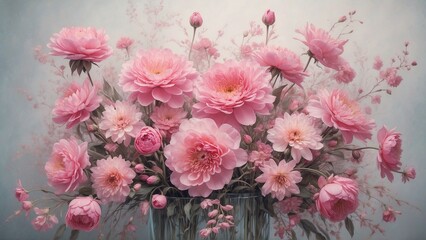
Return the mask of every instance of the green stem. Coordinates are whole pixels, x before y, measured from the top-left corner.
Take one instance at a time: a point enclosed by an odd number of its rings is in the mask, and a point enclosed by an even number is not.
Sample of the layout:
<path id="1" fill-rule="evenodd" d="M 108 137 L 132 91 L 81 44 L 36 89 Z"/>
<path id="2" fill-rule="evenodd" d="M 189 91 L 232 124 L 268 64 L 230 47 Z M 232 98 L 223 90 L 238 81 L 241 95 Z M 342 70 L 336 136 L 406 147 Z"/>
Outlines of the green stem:
<path id="1" fill-rule="evenodd" d="M 299 170 L 311 172 L 320 176 L 324 176 L 326 179 L 328 176 L 326 174 L 318 170 L 313 169 L 309 168 L 294 168 L 294 170 Z"/>
<path id="2" fill-rule="evenodd" d="M 195 37 L 196 29 L 194 26 L 193 30 L 194 28 L 193 33 L 193 35 L 190 48 L 188 56 L 188 60 L 190 60 L 190 56 L 191 54 L 194 41 Z"/>

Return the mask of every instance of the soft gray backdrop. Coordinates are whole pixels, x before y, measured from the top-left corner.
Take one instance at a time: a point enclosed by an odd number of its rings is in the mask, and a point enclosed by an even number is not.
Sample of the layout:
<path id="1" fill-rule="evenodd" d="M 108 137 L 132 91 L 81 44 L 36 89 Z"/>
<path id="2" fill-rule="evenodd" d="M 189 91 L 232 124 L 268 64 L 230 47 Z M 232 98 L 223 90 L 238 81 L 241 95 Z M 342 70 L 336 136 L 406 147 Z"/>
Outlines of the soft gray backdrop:
<path id="1" fill-rule="evenodd" d="M 390 187 L 397 196 L 410 202 L 421 209 L 404 208 L 396 223 L 384 224 L 386 236 L 377 235 L 372 239 L 423 239 L 426 233 L 424 226 L 425 219 L 426 193 L 424 189 L 426 162 L 424 151 L 426 144 L 426 106 L 425 56 L 426 44 L 425 20 L 426 5 L 423 0 L 355 1 L 344 0 L 338 1 L 242 1 L 187 1 L 165 1 L 164 12 L 179 13 L 183 18 L 183 23 L 187 24 L 187 17 L 194 11 L 199 11 L 203 16 L 207 36 L 214 37 L 218 29 L 224 29 L 225 35 L 221 40 L 221 44 L 227 43 L 231 37 L 240 42 L 242 32 L 251 20 L 259 21 L 265 10 L 269 8 L 275 11 L 277 18 L 276 27 L 280 36 L 276 43 L 284 45 L 297 52 L 301 52 L 301 44 L 294 41 L 294 29 L 303 27 L 307 21 L 324 28 L 328 28 L 336 18 L 352 10 L 357 10 L 357 18 L 364 20 L 365 24 L 357 26 L 351 40 L 361 46 L 365 54 L 371 57 L 381 55 L 385 61 L 399 52 L 404 41 L 410 41 L 410 54 L 420 65 L 412 71 L 403 74 L 404 79 L 400 87 L 396 88 L 391 97 L 384 96 L 379 110 L 374 109 L 374 116 L 378 125 L 396 126 L 403 135 L 403 166 L 410 165 L 417 168 L 417 180 L 405 185 L 401 183 L 398 176 L 394 184 Z M 42 66 L 34 60 L 32 48 L 37 45 L 45 46 L 53 32 L 58 32 L 63 26 L 92 26 L 105 29 L 110 37 L 110 45 L 115 47 L 115 42 L 122 36 L 128 35 L 136 38 L 143 29 L 130 24 L 126 12 L 128 1 L 46 1 L 26 1 L 0 0 L 0 125 L 0 171 L 0 239 L 50 239 L 53 231 L 42 234 L 35 232 L 23 215 L 8 222 L 3 221 L 20 207 L 13 195 L 17 178 L 21 178 L 25 185 L 39 186 L 46 180 L 41 170 L 40 159 L 35 159 L 27 154 L 17 159 L 15 157 L 22 144 L 32 144 L 32 136 L 46 130 L 43 123 L 45 115 L 34 110 L 22 94 L 18 94 L 18 89 L 25 89 L 36 92 L 40 91 L 40 86 L 55 78 L 46 66 Z M 139 11 L 139 17 L 143 19 L 143 5 L 151 1 L 138 1 L 135 5 Z M 355 45 L 348 43 L 345 54 L 348 58 L 356 52 Z M 369 235 L 359 233 L 355 239 L 366 239 Z M 171 42 L 158 42 L 172 48 L 177 46 Z M 81 234 L 81 238 L 90 239 L 94 236 Z M 182 40 L 184 36 L 176 34 L 176 39 Z M 145 31 L 154 31 L 151 27 Z M 173 31 L 166 33 L 172 35 Z"/>

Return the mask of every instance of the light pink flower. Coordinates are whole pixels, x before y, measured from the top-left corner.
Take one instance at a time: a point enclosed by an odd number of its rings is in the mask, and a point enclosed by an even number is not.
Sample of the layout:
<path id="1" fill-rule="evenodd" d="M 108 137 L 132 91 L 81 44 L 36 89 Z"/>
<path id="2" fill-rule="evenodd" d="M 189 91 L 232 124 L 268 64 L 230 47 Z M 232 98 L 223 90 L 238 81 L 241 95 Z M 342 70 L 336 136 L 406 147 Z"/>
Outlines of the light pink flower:
<path id="1" fill-rule="evenodd" d="M 410 167 L 406 169 L 405 169 L 402 174 L 402 182 L 405 183 L 411 179 L 415 179 L 416 175 L 416 171 L 415 168 L 411 167 Z"/>
<path id="2" fill-rule="evenodd" d="M 385 79 L 389 86 L 394 87 L 398 87 L 402 80 L 402 77 L 398 75 L 397 74 L 397 70 L 395 67 L 391 67 L 384 70 L 383 69 L 380 73 L 380 78 Z"/>
<path id="3" fill-rule="evenodd" d="M 127 146 L 130 144 L 131 138 L 135 138 L 138 134 L 143 126 L 145 125 L 141 119 L 142 118 L 142 114 L 138 109 L 136 105 L 126 102 L 117 101 L 114 105 L 105 106 L 105 110 L 103 113 L 102 119 L 99 125 L 100 129 L 105 131 L 105 137 L 109 138 L 113 141 L 120 144 L 124 142 L 124 145 Z"/>
<path id="4" fill-rule="evenodd" d="M 262 22 L 267 26 L 269 26 L 275 23 L 275 14 L 273 10 L 272 12 L 269 8 L 264 14 L 262 17 Z"/>
<path id="5" fill-rule="evenodd" d="M 345 61 L 342 60 L 342 64 L 341 65 L 337 67 L 337 71 L 333 76 L 336 81 L 340 83 L 344 83 L 346 84 L 352 82 L 355 77 L 356 77 L 356 73 L 352 67 Z"/>
<path id="6" fill-rule="evenodd" d="M 389 130 L 384 126 L 377 132 L 377 139 L 379 143 L 379 152 L 377 158 L 378 168 L 380 169 L 382 178 L 386 177 L 392 182 L 394 177 L 393 176 L 392 171 L 399 171 L 401 163 L 400 161 L 402 152 L 402 141 L 400 137 L 400 133 L 395 131 L 395 129 Z"/>
<path id="7" fill-rule="evenodd" d="M 85 121 L 90 118 L 90 113 L 99 107 L 102 100 L 102 98 L 97 95 L 98 88 L 95 86 L 90 88 L 90 84 L 87 79 L 81 86 L 74 81 L 65 92 L 64 96 L 56 101 L 54 109 L 52 110 L 53 120 L 56 123 L 66 123 L 66 128 L 68 129 L 81 122 Z"/>
<path id="8" fill-rule="evenodd" d="M 387 207 L 385 211 L 383 213 L 383 220 L 386 222 L 394 222 L 396 221 L 396 217 L 397 213 L 399 216 L 401 213 L 400 211 L 396 211 L 391 208 L 392 207 Z"/>
<path id="9" fill-rule="evenodd" d="M 119 49 L 128 49 L 134 42 L 134 40 L 130 38 L 126 37 L 122 37 L 117 41 L 116 46 Z"/>
<path id="10" fill-rule="evenodd" d="M 148 155 L 153 153 L 160 149 L 160 148 L 162 144 L 162 137 L 159 131 L 158 130 L 148 126 L 144 126 L 140 131 L 135 140 L 134 144 L 135 148 L 140 154 L 144 155 Z"/>
<path id="11" fill-rule="evenodd" d="M 289 145 L 291 148 L 291 154 L 296 163 L 300 161 L 302 157 L 307 160 L 313 160 L 313 156 L 311 150 L 318 150 L 323 147 L 322 138 L 320 135 L 320 130 L 315 127 L 313 118 L 302 113 L 294 113 L 290 115 L 286 112 L 283 118 L 276 118 L 274 127 L 268 130 L 267 138 L 272 144 L 273 149 L 278 152 L 284 152 Z"/>
<path id="12" fill-rule="evenodd" d="M 191 26 L 195 28 L 197 28 L 201 26 L 203 22 L 203 20 L 201 14 L 198 12 L 193 12 L 193 13 L 190 17 L 189 21 Z"/>
<path id="13" fill-rule="evenodd" d="M 152 204 L 153 208 L 158 209 L 163 209 L 167 204 L 167 200 L 165 196 L 163 195 L 158 194 L 154 194 L 152 197 Z"/>
<path id="14" fill-rule="evenodd" d="M 65 219 L 66 221 L 66 225 L 71 228 L 75 230 L 91 231 L 98 226 L 101 216 L 101 210 L 100 206 L 97 201 L 90 196 L 86 197 L 77 197 L 70 202 L 68 208 Z"/>
<path id="15" fill-rule="evenodd" d="M 170 180 L 179 190 L 188 190 L 190 196 L 201 196 L 206 197 L 214 190 L 220 190 L 231 180 L 234 168 L 244 165 L 247 161 L 247 154 L 244 150 L 239 148 L 241 137 L 238 131 L 234 128 L 227 124 L 221 125 L 219 128 L 214 121 L 210 119 L 200 119 L 192 118 L 183 122 L 180 126 L 179 131 L 173 134 L 169 145 L 165 147 L 164 152 L 166 159 L 165 164 L 172 172 Z"/>
<path id="16" fill-rule="evenodd" d="M 49 229 L 53 228 L 54 225 L 58 223 L 58 220 L 56 216 L 52 215 L 49 214 L 49 210 L 48 208 L 44 209 L 40 209 L 36 207 L 34 209 L 35 212 L 38 216 L 34 219 L 33 219 L 31 223 L 36 231 L 45 231 Z"/>
<path id="17" fill-rule="evenodd" d="M 354 137 L 364 141 L 367 139 L 371 139 L 372 134 L 371 131 L 375 126 L 374 121 L 367 118 L 356 101 L 349 98 L 345 92 L 339 89 L 336 89 L 331 92 L 324 90 L 318 92 L 317 96 L 311 99 L 306 109 L 310 115 L 317 118 L 321 118 L 325 125 L 336 128 L 340 130 L 346 143 L 351 143 Z"/>
<path id="18" fill-rule="evenodd" d="M 265 163 L 263 167 L 260 167 L 262 174 L 254 180 L 260 183 L 264 183 L 261 189 L 263 197 L 270 193 L 272 197 L 280 201 L 284 199 L 284 197 L 288 197 L 292 194 L 299 194 L 300 192 L 299 188 L 296 184 L 300 182 L 302 179 L 300 172 L 293 170 L 297 162 L 293 160 L 287 163 L 282 159 L 277 166 L 275 161 L 271 159 L 269 162 Z"/>
<path id="19" fill-rule="evenodd" d="M 30 213 L 31 208 L 32 210 L 33 205 L 31 201 L 22 201 L 21 208 L 26 212 L 26 216 L 28 217 Z"/>
<path id="20" fill-rule="evenodd" d="M 86 28 L 78 27 L 73 27 L 69 28 L 63 28 L 59 33 L 55 33 L 50 39 L 48 46 L 51 50 L 51 54 L 57 56 L 63 56 L 67 59 L 74 60 L 84 60 L 94 62 L 99 62 L 107 58 L 112 54 L 112 50 L 107 44 L 108 37 L 103 30 L 98 30 L 94 28 L 90 27 Z"/>
<path id="21" fill-rule="evenodd" d="M 150 117 L 154 124 L 152 125 L 156 128 L 159 129 L 163 136 L 164 136 L 168 139 L 171 134 L 175 133 L 178 129 L 181 122 L 186 118 L 187 114 L 183 108 L 172 108 L 165 104 L 160 105 L 162 106 L 155 107 Z"/>
<path id="22" fill-rule="evenodd" d="M 273 150 L 272 150 L 271 146 L 262 142 L 258 141 L 256 144 L 257 148 L 257 151 L 254 151 L 250 152 L 248 161 L 252 162 L 257 167 L 264 166 L 262 165 L 270 159 L 271 159 L 271 154 Z"/>
<path id="23" fill-rule="evenodd" d="M 147 215 L 150 207 L 150 205 L 149 201 L 145 200 L 146 201 L 142 201 L 139 206 L 140 210 L 142 215 L 145 216 Z"/>
<path id="24" fill-rule="evenodd" d="M 278 47 L 265 47 L 253 55 L 255 59 L 261 66 L 269 67 L 270 71 L 274 71 L 278 70 L 282 77 L 300 86 L 305 76 L 308 76 L 308 74 L 303 72 L 304 68 L 300 60 L 300 57 L 291 51 L 287 49 Z"/>
<path id="25" fill-rule="evenodd" d="M 374 104 L 380 104 L 381 102 L 381 96 L 379 95 L 375 95 L 371 97 L 371 103 Z"/>
<path id="26" fill-rule="evenodd" d="M 109 157 L 106 159 L 102 159 L 97 161 L 97 166 L 91 168 L 92 173 L 92 177 L 93 187 L 98 197 L 104 202 L 116 202 L 120 203 L 125 201 L 130 192 L 130 188 L 129 186 L 132 182 L 136 174 L 130 167 L 131 163 L 128 161 L 126 161 L 120 156 L 116 157 Z"/>
<path id="27" fill-rule="evenodd" d="M 86 142 L 79 144 L 75 138 L 71 138 L 69 139 L 62 139 L 53 145 L 52 153 L 48 161 L 45 165 L 45 170 L 48 180 L 49 185 L 55 188 L 57 194 L 75 190 L 88 179 L 83 170 L 90 165 L 88 151 L 87 152 L 88 143 Z"/>
<path id="28" fill-rule="evenodd" d="M 168 49 L 152 49 L 147 51 L 141 52 L 133 59 L 124 64 L 119 82 L 119 85 L 123 88 L 124 92 L 131 92 L 130 100 L 137 100 L 142 106 L 147 106 L 156 100 L 165 103 L 174 108 L 180 107 L 184 104 L 185 96 L 192 96 L 193 85 L 193 81 L 198 78 L 198 74 L 192 67 L 192 62 L 187 61 L 184 56 L 178 56 Z"/>
<path id="29" fill-rule="evenodd" d="M 346 44 L 347 40 L 341 40 L 332 38 L 328 32 L 322 29 L 318 28 L 311 24 L 307 24 L 304 30 L 299 30 L 295 31 L 305 36 L 305 40 L 299 40 L 306 45 L 309 49 L 310 54 L 312 54 L 315 59 L 325 66 L 337 70 L 340 65 L 342 60 L 340 56 L 344 52 L 343 46 Z"/>
<path id="30" fill-rule="evenodd" d="M 319 192 L 315 194 L 314 199 L 315 199 L 316 207 L 320 214 L 331 221 L 336 222 L 344 220 L 348 215 L 352 213 L 357 209 L 358 205 L 358 191 L 359 191 L 357 182 L 355 180 L 338 176 L 331 176 L 326 180 L 322 175 L 318 181 L 318 186 L 321 188 Z"/>
<path id="31" fill-rule="evenodd" d="M 269 115 L 273 106 L 272 104 L 275 98 L 272 94 L 272 88 L 269 83 L 269 76 L 261 67 L 251 62 L 235 62 L 231 61 L 221 64 L 216 64 L 205 73 L 200 81 L 197 81 L 195 87 L 195 95 L 198 102 L 193 105 L 192 113 L 194 117 L 201 118 L 207 117 L 213 119 L 218 125 L 226 123 L 238 129 L 243 125 L 253 125 L 256 121 L 256 114 L 265 115 Z"/>
<path id="32" fill-rule="evenodd" d="M 16 199 L 20 202 L 22 202 L 28 199 L 29 197 L 28 191 L 24 189 L 22 185 L 21 180 L 18 180 L 18 184 L 16 185 L 18 185 L 15 189 L 15 195 Z"/>
<path id="33" fill-rule="evenodd" d="M 292 197 L 284 199 L 284 200 L 277 203 L 280 209 L 283 213 L 288 213 L 292 212 L 293 213 L 297 213 L 300 211 L 300 207 L 303 202 L 303 199 L 299 197 Z"/>
<path id="34" fill-rule="evenodd" d="M 382 68 L 383 64 L 383 63 L 380 57 L 378 56 L 376 56 L 374 60 L 373 69 L 374 69 L 378 71 Z"/>

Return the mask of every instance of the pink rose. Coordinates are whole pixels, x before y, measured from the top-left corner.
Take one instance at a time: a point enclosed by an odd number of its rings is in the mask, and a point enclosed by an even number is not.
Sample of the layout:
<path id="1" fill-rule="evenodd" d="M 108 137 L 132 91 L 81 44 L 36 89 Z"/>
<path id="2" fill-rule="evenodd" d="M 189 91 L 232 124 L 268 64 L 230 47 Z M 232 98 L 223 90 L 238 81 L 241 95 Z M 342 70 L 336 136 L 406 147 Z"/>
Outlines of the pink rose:
<path id="1" fill-rule="evenodd" d="M 275 13 L 269 9 L 264 13 L 264 14 L 262 18 L 262 22 L 267 26 L 269 26 L 275 23 Z"/>
<path id="2" fill-rule="evenodd" d="M 153 153 L 160 149 L 162 141 L 162 137 L 159 131 L 158 130 L 148 126 L 144 126 L 141 130 L 135 140 L 134 146 L 138 152 L 144 155 L 148 155 Z"/>
<path id="3" fill-rule="evenodd" d="M 88 197 L 77 197 L 70 202 L 66 216 L 66 224 L 73 229 L 77 230 L 90 231 L 97 227 L 101 216 L 101 209 L 97 201 L 90 196 Z"/>
<path id="4" fill-rule="evenodd" d="M 378 131 L 377 138 L 379 145 L 379 153 L 377 159 L 378 166 L 381 172 L 381 176 L 383 179 L 386 175 L 387 179 L 392 182 L 394 177 L 391 171 L 399 171 L 401 163 L 400 161 L 402 152 L 402 141 L 400 138 L 400 133 L 395 131 L 395 129 L 389 130 L 384 126 Z"/>
<path id="5" fill-rule="evenodd" d="M 201 26 L 203 22 L 203 20 L 200 13 L 196 12 L 195 12 L 190 16 L 190 20 L 189 21 L 191 26 L 195 28 L 197 28 Z"/>
<path id="6" fill-rule="evenodd" d="M 158 194 L 154 194 L 152 197 L 152 204 L 153 208 L 158 209 L 163 209 L 167 204 L 167 200 L 165 196 L 163 195 Z"/>
<path id="7" fill-rule="evenodd" d="M 316 203 L 316 207 L 322 216 L 323 216 L 334 222 L 342 221 L 350 214 L 356 210 L 358 206 L 358 191 L 359 191 L 357 182 L 352 179 L 336 176 L 330 176 L 327 180 L 321 176 L 318 181 L 318 184 L 321 189 L 318 194 L 317 192 L 314 197 Z"/>

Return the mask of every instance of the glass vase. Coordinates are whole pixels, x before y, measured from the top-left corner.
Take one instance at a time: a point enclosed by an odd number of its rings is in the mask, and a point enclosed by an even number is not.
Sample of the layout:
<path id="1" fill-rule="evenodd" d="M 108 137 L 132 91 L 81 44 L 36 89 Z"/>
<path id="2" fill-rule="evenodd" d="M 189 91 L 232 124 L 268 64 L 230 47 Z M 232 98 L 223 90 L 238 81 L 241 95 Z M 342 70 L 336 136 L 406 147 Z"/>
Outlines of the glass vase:
<path id="1" fill-rule="evenodd" d="M 234 226 L 228 229 L 220 229 L 217 234 L 213 233 L 207 238 L 202 238 L 199 233 L 202 229 L 206 228 L 207 221 L 211 219 L 207 215 L 209 210 L 200 208 L 201 198 L 189 198 L 167 197 L 167 207 L 163 209 L 155 209 L 151 207 L 149 217 L 150 240 L 161 240 L 165 239 L 172 240 L 199 240 L 203 239 L 216 240 L 226 239 L 227 240 L 265 240 L 269 239 L 269 228 L 270 220 L 269 215 L 265 210 L 262 196 L 255 194 L 230 194 L 221 198 L 222 205 L 229 204 L 233 206 L 232 214 L 234 218 Z"/>

